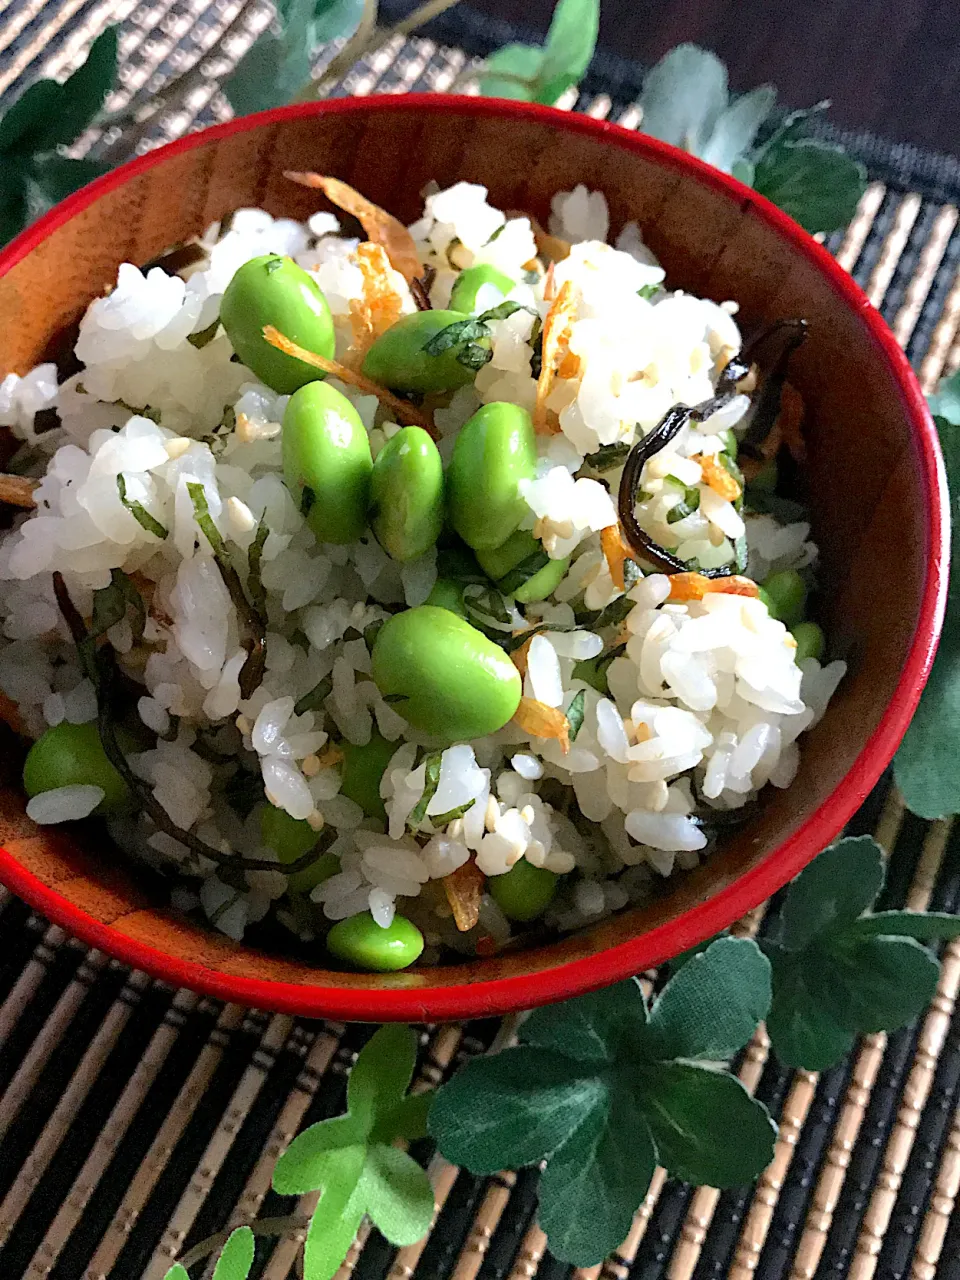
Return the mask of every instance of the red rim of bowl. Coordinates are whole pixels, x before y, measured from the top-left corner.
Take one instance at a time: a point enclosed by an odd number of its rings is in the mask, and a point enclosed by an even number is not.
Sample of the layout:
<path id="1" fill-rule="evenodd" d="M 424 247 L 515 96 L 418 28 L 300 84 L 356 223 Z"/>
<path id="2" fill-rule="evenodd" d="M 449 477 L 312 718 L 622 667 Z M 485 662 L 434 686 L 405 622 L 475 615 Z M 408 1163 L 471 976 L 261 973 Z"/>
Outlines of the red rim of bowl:
<path id="1" fill-rule="evenodd" d="M 59 227 L 98 198 L 168 158 L 232 134 L 284 120 L 316 114 L 389 113 L 410 110 L 529 120 L 563 131 L 588 135 L 617 147 L 654 157 L 664 166 L 685 171 L 754 212 L 803 253 L 851 309 L 861 313 L 868 337 L 876 344 L 896 377 L 926 493 L 927 572 L 921 607 L 909 653 L 894 694 L 878 726 L 850 770 L 826 802 L 762 862 L 708 900 L 641 935 L 600 952 L 528 974 L 461 984 L 370 990 L 305 985 L 239 977 L 171 956 L 101 924 L 23 868 L 6 850 L 0 849 L 0 878 L 22 898 L 86 942 L 158 978 L 229 1001 L 295 1014 L 367 1021 L 456 1019 L 492 1015 L 570 997 L 629 977 L 717 933 L 778 890 L 834 838 L 863 801 L 891 759 L 909 723 L 933 662 L 945 607 L 949 559 L 948 497 L 937 435 L 924 396 L 903 351 L 875 308 L 829 253 L 776 206 L 731 177 L 669 145 L 608 122 L 531 104 L 444 95 L 412 94 L 295 105 L 245 117 L 185 137 L 131 161 L 70 196 L 15 239 L 0 255 L 1 276 Z"/>

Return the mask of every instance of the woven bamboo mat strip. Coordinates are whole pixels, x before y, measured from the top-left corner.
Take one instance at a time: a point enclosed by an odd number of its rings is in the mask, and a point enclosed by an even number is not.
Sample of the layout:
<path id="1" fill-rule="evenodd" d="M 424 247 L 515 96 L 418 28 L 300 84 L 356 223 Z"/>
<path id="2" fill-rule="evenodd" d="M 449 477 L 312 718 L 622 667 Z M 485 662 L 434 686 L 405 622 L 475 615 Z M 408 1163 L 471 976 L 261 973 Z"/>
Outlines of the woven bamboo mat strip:
<path id="1" fill-rule="evenodd" d="M 296 1206 L 269 1189 L 271 1165 L 298 1128 L 341 1109 L 346 1072 L 370 1030 L 265 1015 L 175 992 L 87 951 L 0 890 L 0 1275 L 5 1280 L 160 1280 L 174 1254 L 215 1229 Z M 688 1188 L 657 1173 L 626 1241 L 602 1266 L 575 1272 L 552 1259 L 535 1220 L 536 1170 L 478 1180 L 433 1155 L 428 1164 L 438 1203 L 434 1228 L 424 1243 L 394 1252 L 376 1233 L 362 1233 L 336 1280 L 384 1280 L 679 1280 L 856 1277 L 960 1277 L 960 1019 L 954 1012 L 960 978 L 960 946 L 947 947 L 938 994 L 919 1025 L 887 1036 L 865 1036 L 847 1062 L 819 1076 L 780 1068 L 761 1031 L 738 1063 L 742 1080 L 778 1115 L 782 1131 L 773 1164 L 755 1188 L 729 1192 Z M 191 91 L 186 111 L 154 121 L 148 142 L 227 115 L 216 81 L 268 19 L 266 6 L 196 0 L 47 4 L 0 1 L 0 106 L 34 76 L 69 70 L 107 20 L 123 20 L 121 89 L 111 106 L 148 99 L 169 77 L 186 74 Z M 849 229 L 827 244 L 885 315 L 928 389 L 960 363 L 960 188 L 939 198 L 892 180 L 882 163 Z M 960 833 L 945 823 L 927 824 L 906 813 L 894 790 L 884 782 L 850 828 L 874 832 L 891 854 L 883 906 L 960 908 Z M 450 49 L 429 38 L 397 39 L 353 69 L 335 92 L 358 94 L 449 88 L 478 48 Z M 424 1031 L 417 1085 L 428 1088 L 497 1037 L 497 1027 L 484 1023 Z M 563 105 L 636 127 L 638 111 L 618 85 L 588 84 L 589 92 Z M 258 1242 L 256 1280 L 295 1278 L 297 1240 Z M 209 52 L 223 29 L 231 30 L 224 55 Z M 764 928 L 759 913 L 744 929 Z"/>

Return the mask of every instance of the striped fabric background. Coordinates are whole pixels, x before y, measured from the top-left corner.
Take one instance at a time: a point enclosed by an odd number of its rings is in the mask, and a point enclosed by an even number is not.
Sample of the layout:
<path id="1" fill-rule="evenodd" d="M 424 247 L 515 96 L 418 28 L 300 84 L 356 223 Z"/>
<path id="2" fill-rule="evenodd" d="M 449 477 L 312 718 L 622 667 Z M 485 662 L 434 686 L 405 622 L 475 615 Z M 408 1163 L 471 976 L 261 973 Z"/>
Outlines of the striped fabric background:
<path id="1" fill-rule="evenodd" d="M 218 1004 L 125 970 L 65 936 L 0 889 L 0 1278 L 6 1280 L 161 1280 L 174 1255 L 214 1230 L 295 1207 L 269 1191 L 271 1164 L 299 1127 L 341 1110 L 346 1070 L 370 1029 L 304 1021 Z M 602 1267 L 575 1273 L 575 1280 L 825 1280 L 960 1279 L 960 1016 L 954 1017 L 960 974 L 960 943 L 946 947 L 938 996 L 917 1027 L 865 1038 L 847 1062 L 821 1075 L 781 1069 L 759 1033 L 739 1064 L 743 1078 L 780 1119 L 780 1137 L 774 1162 L 756 1187 L 723 1194 L 656 1178 L 626 1242 Z M 196 0 L 136 4 L 131 0 L 0 0 L 0 109 L 34 77 L 68 71 L 107 22 L 122 21 L 122 91 L 110 106 L 145 100 L 173 75 L 189 76 L 189 111 L 162 117 L 136 133 L 148 142 L 227 115 L 215 81 L 270 18 L 265 4 Z M 876 175 L 849 230 L 828 243 L 888 320 L 928 389 L 960 362 L 960 169 L 954 161 L 860 137 L 850 139 Z M 550 1257 L 534 1220 L 536 1171 L 477 1180 L 424 1150 L 437 1191 L 438 1221 L 425 1243 L 395 1252 L 375 1232 L 358 1241 L 337 1280 L 501 1280 L 574 1280 L 571 1270 Z M 892 855 L 884 905 L 960 910 L 960 830 L 906 815 L 894 790 L 883 783 L 850 828 L 875 833 Z M 511 36 L 456 10 L 439 23 L 439 40 L 397 38 L 353 69 L 335 91 L 355 94 L 448 88 L 488 38 L 500 43 Z M 508 1035 L 509 1028 L 486 1023 L 423 1029 L 418 1082 L 432 1086 L 464 1059 Z M 636 70 L 609 59 L 593 67 L 584 95 L 566 106 L 636 126 Z M 254 1276 L 261 1280 L 297 1278 L 297 1241 L 260 1239 Z M 114 157 L 131 145 L 127 135 L 86 141 Z M 225 55 L 205 56 L 225 27 Z M 741 928 L 762 927 L 759 912 Z"/>

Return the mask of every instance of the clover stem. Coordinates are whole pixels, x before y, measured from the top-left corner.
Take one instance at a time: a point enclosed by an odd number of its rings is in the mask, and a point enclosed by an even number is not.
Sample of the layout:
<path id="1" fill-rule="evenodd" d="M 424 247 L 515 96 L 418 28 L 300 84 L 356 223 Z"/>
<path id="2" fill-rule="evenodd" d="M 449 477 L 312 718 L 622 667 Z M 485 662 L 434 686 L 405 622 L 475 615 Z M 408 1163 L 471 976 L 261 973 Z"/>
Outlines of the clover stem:
<path id="1" fill-rule="evenodd" d="M 303 1215 L 293 1214 L 278 1217 L 255 1220 L 246 1224 L 254 1235 L 271 1236 L 280 1236 L 307 1230 L 311 1220 Z M 187 1269 L 224 1245 L 237 1227 L 233 1227 L 213 1234 L 201 1241 L 179 1259 L 180 1264 Z"/>
<path id="2" fill-rule="evenodd" d="M 361 58 L 378 50 L 394 36 L 406 36 L 460 2 L 460 0 L 428 0 L 396 25 L 388 29 L 381 29 L 376 26 L 377 8 L 376 0 L 366 0 L 360 26 L 342 50 L 335 56 L 317 79 L 312 79 L 298 92 L 293 101 L 298 102 L 311 101 L 322 96 L 327 87 L 345 74 Z"/>

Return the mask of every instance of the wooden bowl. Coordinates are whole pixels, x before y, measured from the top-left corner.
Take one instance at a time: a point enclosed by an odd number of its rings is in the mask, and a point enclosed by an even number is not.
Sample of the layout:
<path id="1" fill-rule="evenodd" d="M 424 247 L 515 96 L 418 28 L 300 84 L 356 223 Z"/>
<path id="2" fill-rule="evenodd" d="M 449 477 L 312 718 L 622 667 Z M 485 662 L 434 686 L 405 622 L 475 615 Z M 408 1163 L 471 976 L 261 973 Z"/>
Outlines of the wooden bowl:
<path id="1" fill-rule="evenodd" d="M 119 262 L 144 263 L 242 205 L 305 220 L 321 203 L 318 194 L 284 180 L 283 170 L 315 170 L 339 176 L 407 221 L 419 215 L 421 189 L 429 182 L 481 181 L 498 207 L 528 210 L 546 224 L 552 194 L 581 182 L 606 192 L 613 230 L 636 218 L 674 285 L 719 300 L 738 299 L 744 328 L 783 317 L 806 316 L 812 335 L 795 359 L 791 376 L 808 406 L 809 476 L 815 538 L 822 552 L 823 621 L 832 651 L 846 657 L 851 668 L 823 721 L 804 741 L 800 773 L 789 791 L 766 791 L 760 812 L 699 869 L 664 884 L 661 899 L 552 944 L 497 958 L 389 975 L 351 975 L 313 968 L 241 945 L 151 903 L 137 887 L 137 872 L 107 848 L 84 846 L 71 834 L 33 827 L 15 788 L 0 795 L 0 879 L 51 919 L 112 956 L 179 985 L 266 1009 L 367 1020 L 434 1020 L 486 1015 L 557 1000 L 637 973 L 712 935 L 767 898 L 833 839 L 876 782 L 905 731 L 932 661 L 943 610 L 947 568 L 945 483 L 934 430 L 922 394 L 895 340 L 870 303 L 824 250 L 774 207 L 739 183 L 670 147 L 592 118 L 499 101 L 438 96 L 390 96 L 292 107 L 227 123 L 154 151 L 97 181 L 50 212 L 0 255 L 0 370 L 24 372 L 47 354 L 57 337 L 114 278 Z"/>

